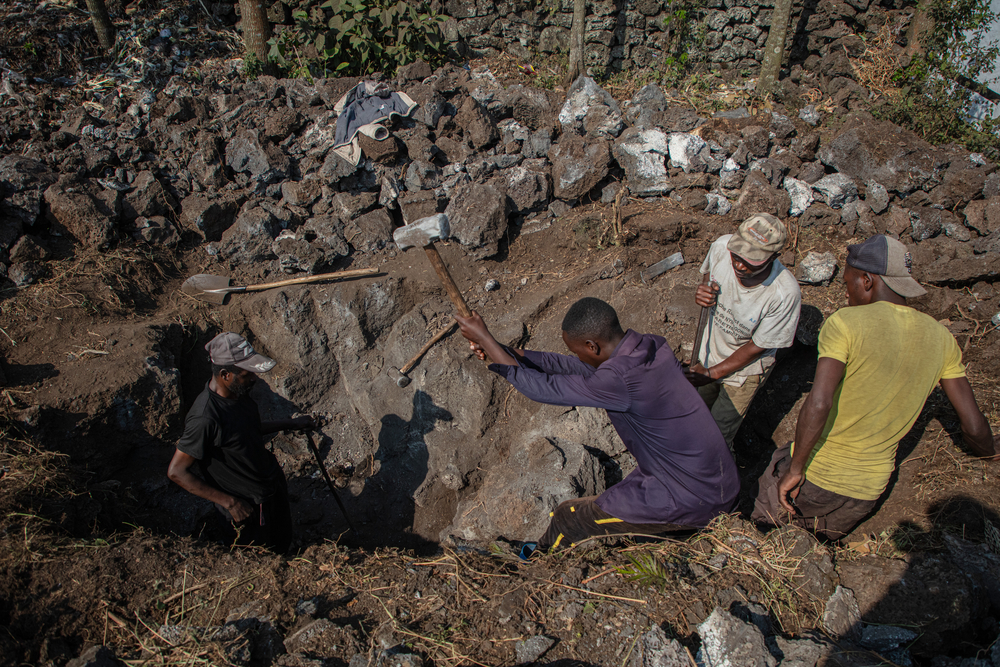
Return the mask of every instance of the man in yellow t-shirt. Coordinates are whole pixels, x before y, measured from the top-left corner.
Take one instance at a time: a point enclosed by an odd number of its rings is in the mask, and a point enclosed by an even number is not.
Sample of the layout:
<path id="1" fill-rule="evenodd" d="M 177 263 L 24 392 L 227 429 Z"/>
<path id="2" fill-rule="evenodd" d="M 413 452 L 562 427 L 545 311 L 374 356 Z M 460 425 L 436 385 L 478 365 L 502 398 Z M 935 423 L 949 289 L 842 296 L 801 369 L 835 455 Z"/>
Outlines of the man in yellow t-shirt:
<path id="1" fill-rule="evenodd" d="M 997 457 L 997 445 L 989 424 L 976 403 L 961 360 L 961 351 L 952 335 L 934 319 L 907 306 L 906 299 L 926 293 L 910 275 L 910 256 L 902 242 L 878 234 L 861 244 L 849 245 L 845 277 L 849 306 L 833 314 L 822 327 L 819 338 L 819 357 L 813 386 L 799 414 L 794 444 L 778 449 L 762 478 L 752 517 L 757 522 L 775 524 L 794 523 L 831 540 L 843 538 L 871 512 L 894 470 L 897 444 L 913 425 L 930 393 L 939 382 L 959 416 L 964 441 L 975 457 Z"/>

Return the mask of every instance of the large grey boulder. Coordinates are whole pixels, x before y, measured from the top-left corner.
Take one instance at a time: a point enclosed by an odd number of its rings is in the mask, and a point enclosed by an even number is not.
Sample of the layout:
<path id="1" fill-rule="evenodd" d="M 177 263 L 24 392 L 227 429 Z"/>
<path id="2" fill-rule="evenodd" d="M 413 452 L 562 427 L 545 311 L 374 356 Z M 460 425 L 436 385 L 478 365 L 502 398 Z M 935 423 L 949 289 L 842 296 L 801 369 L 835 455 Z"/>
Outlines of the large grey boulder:
<path id="1" fill-rule="evenodd" d="M 139 173 L 132 184 L 132 189 L 124 196 L 122 204 L 122 216 L 124 220 L 130 221 L 140 217 L 148 217 L 168 215 L 173 214 L 177 207 L 177 203 L 173 196 L 167 191 L 151 171 L 146 170 Z"/>
<path id="2" fill-rule="evenodd" d="M 742 220 L 758 213 L 768 213 L 781 217 L 785 216 L 791 205 L 791 201 L 787 191 L 775 189 L 761 172 L 753 171 L 748 174 L 746 178 L 739 196 L 733 207 L 733 213 L 738 219 Z"/>
<path id="3" fill-rule="evenodd" d="M 324 263 L 329 264 L 340 257 L 344 257 L 350 255 L 350 249 L 344 236 L 344 224 L 338 217 L 329 215 L 323 215 L 308 219 L 302 227 L 302 233 L 314 235 L 312 246 L 320 249 L 324 254 Z"/>
<path id="4" fill-rule="evenodd" d="M 672 166 L 681 167 L 685 172 L 698 171 L 704 171 L 707 161 L 710 157 L 711 153 L 708 143 L 698 135 L 683 133 L 671 133 L 668 138 L 669 154 Z"/>
<path id="5" fill-rule="evenodd" d="M 637 642 L 629 663 L 629 667 L 690 667 L 690 660 L 689 655 L 683 646 L 675 639 L 670 639 L 659 625 L 654 624 L 649 631 L 642 635 Z"/>
<path id="6" fill-rule="evenodd" d="M 352 247 L 361 252 L 373 252 L 383 248 L 393 242 L 392 234 L 394 227 L 392 218 L 385 208 L 380 207 L 346 222 L 344 229 L 344 237 Z"/>
<path id="7" fill-rule="evenodd" d="M 472 96 L 466 98 L 455 119 L 456 124 L 462 128 L 466 139 L 476 150 L 482 150 L 497 142 L 500 137 L 497 127 L 485 110 Z"/>
<path id="8" fill-rule="evenodd" d="M 630 192 L 637 196 L 659 196 L 672 189 L 668 179 L 665 161 L 669 153 L 667 134 L 655 129 L 643 129 L 633 127 L 626 129 L 613 145 L 613 153 L 616 160 L 625 172 Z"/>
<path id="9" fill-rule="evenodd" d="M 792 216 L 796 217 L 801 215 L 813 203 L 813 190 L 811 186 L 803 181 L 788 177 L 784 179 L 784 188 L 789 194 L 791 201 L 791 206 L 788 213 Z"/>
<path id="10" fill-rule="evenodd" d="M 737 162 L 731 158 L 727 158 L 723 163 L 719 173 L 719 187 L 728 190 L 734 190 L 740 188 L 743 184 L 747 172 L 742 170 Z"/>
<path id="11" fill-rule="evenodd" d="M 428 128 L 432 130 L 436 129 L 441 117 L 447 114 L 448 104 L 447 100 L 437 91 L 430 86 L 422 83 L 418 83 L 408 87 L 405 92 L 418 106 L 411 114 L 411 118 L 423 124 Z"/>
<path id="12" fill-rule="evenodd" d="M 227 143 L 226 150 L 226 164 L 235 172 L 248 174 L 251 179 L 259 183 L 270 183 L 279 181 L 288 177 L 290 168 L 290 160 L 277 146 L 269 142 L 261 142 L 256 131 L 252 130 L 243 130 Z"/>
<path id="13" fill-rule="evenodd" d="M 310 155 L 320 161 L 335 144 L 336 123 L 338 116 L 335 112 L 329 111 L 316 117 L 312 124 L 308 127 L 296 144 L 296 149 L 301 153 Z"/>
<path id="14" fill-rule="evenodd" d="M 835 274 L 837 266 L 836 256 L 828 252 L 823 253 L 809 252 L 799 264 L 797 271 L 799 282 L 809 284 L 828 284 Z"/>
<path id="15" fill-rule="evenodd" d="M 609 142 L 602 140 L 588 140 L 575 134 L 567 133 L 561 136 L 558 142 L 549 151 L 549 159 L 552 164 L 553 194 L 557 199 L 574 200 L 582 197 L 591 191 L 608 173 L 611 157 Z"/>
<path id="16" fill-rule="evenodd" d="M 414 160 L 407 166 L 404 181 L 407 190 L 412 192 L 422 190 L 430 190 L 439 186 L 441 182 L 441 170 L 431 163 L 420 160 Z"/>
<path id="17" fill-rule="evenodd" d="M 982 236 L 987 236 L 1000 229 L 1000 195 L 986 200 L 976 200 L 969 203 L 964 210 L 966 226 L 977 231 Z"/>
<path id="18" fill-rule="evenodd" d="M 47 215 L 56 230 L 71 236 L 87 248 L 107 248 L 117 237 L 116 228 L 120 213 L 120 194 L 112 190 L 106 190 L 93 181 L 79 178 L 73 175 L 62 175 L 58 181 L 47 188 L 44 193 L 44 200 L 48 206 Z"/>
<path id="19" fill-rule="evenodd" d="M 914 241 L 919 242 L 935 237 L 943 231 L 945 222 L 954 222 L 954 215 L 949 211 L 944 211 L 936 208 L 923 206 L 910 209 L 910 221 L 911 225 L 910 234 Z"/>
<path id="20" fill-rule="evenodd" d="M 634 94 L 625 112 L 625 118 L 631 126 L 641 129 L 653 129 L 658 127 L 657 116 L 667 108 L 667 101 L 660 87 L 655 84 L 648 84 Z"/>
<path id="21" fill-rule="evenodd" d="M 15 242 L 25 229 L 35 225 L 41 215 L 41 204 L 44 190 L 57 179 L 56 175 L 50 172 L 47 166 L 40 161 L 15 155 L 8 155 L 0 159 L 0 247 L 8 247 Z"/>
<path id="22" fill-rule="evenodd" d="M 869 180 L 866 184 L 866 193 L 865 200 L 869 205 L 874 213 L 880 214 L 888 208 L 889 204 L 889 197 L 888 192 L 884 186 L 873 180 Z"/>
<path id="23" fill-rule="evenodd" d="M 878 121 L 860 116 L 851 116 L 834 139 L 817 152 L 818 158 L 825 164 L 856 181 L 862 182 L 874 179 L 886 187 L 889 191 L 905 194 L 921 188 L 927 189 L 939 183 L 946 164 L 940 152 L 915 134 L 886 121 Z"/>
<path id="24" fill-rule="evenodd" d="M 508 221 L 508 203 L 507 194 L 491 184 L 469 183 L 456 189 L 445 211 L 449 220 L 452 236 L 465 246 L 475 258 L 481 259 L 493 256 L 498 252 L 498 244 L 506 232 Z"/>
<path id="25" fill-rule="evenodd" d="M 612 96 L 589 77 L 581 76 L 572 85 L 567 94 L 567 98 L 559 114 L 559 121 L 565 132 L 596 138 L 612 139 L 618 136 L 624 128 L 620 108 Z"/>
<path id="26" fill-rule="evenodd" d="M 602 493 L 605 486 L 600 461 L 580 443 L 535 435 L 513 448 L 505 463 L 488 470 L 477 493 L 458 504 L 453 523 L 442 532 L 442 539 L 453 537 L 468 541 L 492 539 L 499 535 L 515 540 L 535 540 L 543 533 L 549 523 L 549 513 L 563 500 Z"/>
<path id="27" fill-rule="evenodd" d="M 287 225 L 287 220 L 283 220 L 275 215 L 271 207 L 265 206 L 260 202 L 248 202 L 237 217 L 233 225 L 226 229 L 221 236 L 218 252 L 220 258 L 229 259 L 235 263 L 248 264 L 273 257 L 272 242 Z"/>
<path id="28" fill-rule="evenodd" d="M 860 636 L 861 626 L 861 614 L 858 603 L 852 590 L 838 585 L 833 593 L 828 599 L 825 605 L 822 620 L 823 627 L 830 636 L 836 639 L 856 639 Z"/>
<path id="29" fill-rule="evenodd" d="M 551 185 L 549 177 L 546 173 L 531 170 L 524 166 L 516 166 L 503 171 L 507 187 L 507 193 L 513 205 L 515 212 L 522 213 L 542 209 L 549 203 L 551 192 Z"/>
<path id="30" fill-rule="evenodd" d="M 777 662 L 767 649 L 763 634 L 756 626 L 738 619 L 717 606 L 708 618 L 697 627 L 702 645 L 698 653 L 699 663 L 707 667 L 776 667 Z"/>
<path id="31" fill-rule="evenodd" d="M 824 201 L 830 208 L 839 209 L 849 202 L 856 200 L 858 196 L 858 190 L 855 181 L 845 174 L 838 173 L 828 175 L 813 184 L 812 188 L 820 200 Z"/>
<path id="32" fill-rule="evenodd" d="M 535 131 L 544 128 L 549 128 L 555 125 L 560 96 L 553 92 L 516 84 L 503 89 L 497 94 L 497 102 L 510 110 L 510 116 L 519 123 Z"/>

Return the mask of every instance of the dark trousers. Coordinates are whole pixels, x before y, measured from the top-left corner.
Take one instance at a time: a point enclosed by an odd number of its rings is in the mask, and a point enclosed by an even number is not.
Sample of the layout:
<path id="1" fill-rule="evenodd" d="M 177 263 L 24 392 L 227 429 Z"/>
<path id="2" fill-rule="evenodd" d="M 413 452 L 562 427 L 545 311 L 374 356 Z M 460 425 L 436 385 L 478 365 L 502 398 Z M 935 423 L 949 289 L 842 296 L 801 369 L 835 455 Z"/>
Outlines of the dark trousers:
<path id="1" fill-rule="evenodd" d="M 238 523 L 231 523 L 229 528 L 231 543 L 238 546 L 264 546 L 277 553 L 284 553 L 288 551 L 292 538 L 292 521 L 286 479 L 282 473 L 279 486 L 274 494 L 259 504 L 244 500 L 253 508 L 250 516 Z M 227 519 L 231 519 L 228 510 L 216 505 Z"/>
<path id="2" fill-rule="evenodd" d="M 776 525 L 792 524 L 809 530 L 829 540 L 838 540 L 848 535 L 874 508 L 876 501 L 856 499 L 826 490 L 806 480 L 800 488 L 799 493 L 794 502 L 795 514 L 791 514 L 780 505 L 777 486 L 781 476 L 788 470 L 791 460 L 791 444 L 776 450 L 768 467 L 759 480 L 759 490 L 752 516 L 755 522 Z"/>
<path id="3" fill-rule="evenodd" d="M 542 552 L 554 549 L 569 547 L 589 537 L 622 535 L 626 534 L 659 535 L 665 533 L 695 530 L 694 527 L 675 524 L 634 524 L 615 517 L 603 511 L 595 502 L 597 495 L 562 502 L 550 515 L 551 520 L 546 532 L 538 541 L 537 550 Z"/>

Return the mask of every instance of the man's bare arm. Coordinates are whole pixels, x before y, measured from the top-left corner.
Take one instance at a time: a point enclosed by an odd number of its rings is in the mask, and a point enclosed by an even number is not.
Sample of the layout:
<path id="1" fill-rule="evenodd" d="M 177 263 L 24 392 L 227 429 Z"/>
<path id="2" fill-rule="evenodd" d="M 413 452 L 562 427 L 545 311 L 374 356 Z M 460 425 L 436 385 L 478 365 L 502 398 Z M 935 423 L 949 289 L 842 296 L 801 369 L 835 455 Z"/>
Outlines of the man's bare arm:
<path id="1" fill-rule="evenodd" d="M 196 463 L 196 459 L 176 449 L 168 468 L 168 478 L 192 494 L 213 502 L 225 508 L 230 514 L 234 521 L 241 521 L 249 517 L 252 509 L 247 503 L 224 492 L 210 485 L 191 473 L 190 468 Z"/>
<path id="2" fill-rule="evenodd" d="M 949 379 L 942 379 L 940 383 L 959 417 L 964 441 L 976 457 L 997 457 L 996 441 L 993 435 L 988 421 L 979 408 L 970 384 L 966 377 Z"/>
<path id="3" fill-rule="evenodd" d="M 797 421 L 793 455 L 789 468 L 779 481 L 778 486 L 779 501 L 784 508 L 790 512 L 795 512 L 787 496 L 797 497 L 800 487 L 805 480 L 804 471 L 810 455 L 824 428 L 833 404 L 833 397 L 844 376 L 846 366 L 843 362 L 822 356 L 818 361 L 812 388 L 801 409 Z"/>

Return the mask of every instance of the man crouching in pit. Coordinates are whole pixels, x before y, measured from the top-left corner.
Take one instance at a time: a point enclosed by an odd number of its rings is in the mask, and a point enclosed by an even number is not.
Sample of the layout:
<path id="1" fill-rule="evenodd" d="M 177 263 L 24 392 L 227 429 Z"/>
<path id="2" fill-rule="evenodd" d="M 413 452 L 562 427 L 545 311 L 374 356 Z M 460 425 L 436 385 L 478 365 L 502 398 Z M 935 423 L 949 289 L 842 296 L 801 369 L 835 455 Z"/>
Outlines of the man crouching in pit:
<path id="1" fill-rule="evenodd" d="M 506 378 L 517 390 L 532 400 L 555 405 L 604 408 L 628 451 L 635 457 L 638 466 L 623 480 L 598 496 L 562 502 L 551 514 L 550 525 L 537 544 L 538 552 L 573 545 L 588 537 L 636 533 L 652 535 L 704 527 L 713 518 L 732 509 L 740 487 L 735 462 L 704 401 L 686 379 L 682 367 L 663 337 L 622 330 L 616 311 L 603 300 L 585 297 L 571 306 L 562 323 L 562 338 L 574 356 L 509 348 L 498 343 L 477 313 L 468 318 L 456 317 L 473 351 L 481 360 L 491 359 L 489 369 Z"/>
<path id="2" fill-rule="evenodd" d="M 285 476 L 275 456 L 265 448 L 263 436 L 282 430 L 305 430 L 315 426 L 311 417 L 262 422 L 256 402 L 249 395 L 259 373 L 266 373 L 276 365 L 273 360 L 255 351 L 248 341 L 234 332 L 216 335 L 206 346 L 212 366 L 212 377 L 194 403 L 186 418 L 185 429 L 168 468 L 168 478 L 191 493 L 214 503 L 222 514 L 231 518 L 236 534 L 234 541 L 240 545 L 263 545 L 278 553 L 286 553 L 292 541 L 292 521 Z"/>

